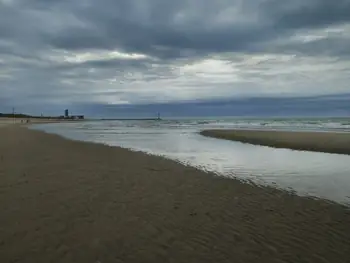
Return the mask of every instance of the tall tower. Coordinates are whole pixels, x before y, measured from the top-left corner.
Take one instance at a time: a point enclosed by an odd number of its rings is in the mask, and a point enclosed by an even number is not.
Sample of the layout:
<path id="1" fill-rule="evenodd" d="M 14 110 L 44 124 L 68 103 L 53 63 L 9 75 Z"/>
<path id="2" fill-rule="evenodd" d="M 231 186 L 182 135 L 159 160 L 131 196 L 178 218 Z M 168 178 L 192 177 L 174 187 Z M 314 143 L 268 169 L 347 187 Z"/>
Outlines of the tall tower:
<path id="1" fill-rule="evenodd" d="M 64 114 L 65 118 L 68 118 L 69 117 L 69 113 L 68 109 L 65 109 Z"/>

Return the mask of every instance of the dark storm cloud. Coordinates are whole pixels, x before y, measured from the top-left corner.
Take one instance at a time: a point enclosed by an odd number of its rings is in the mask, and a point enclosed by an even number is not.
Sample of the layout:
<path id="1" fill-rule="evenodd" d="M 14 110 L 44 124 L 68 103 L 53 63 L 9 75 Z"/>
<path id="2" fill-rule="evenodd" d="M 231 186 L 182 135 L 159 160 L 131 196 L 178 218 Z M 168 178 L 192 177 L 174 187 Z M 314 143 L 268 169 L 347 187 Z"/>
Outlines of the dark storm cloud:
<path id="1" fill-rule="evenodd" d="M 252 14 L 251 20 L 241 22 L 242 18 L 225 23 L 220 23 L 215 13 L 235 6 L 236 1 L 224 1 L 216 3 L 215 1 L 195 1 L 195 5 L 191 6 L 189 1 L 181 0 L 171 4 L 167 1 L 142 1 L 122 0 L 114 1 L 106 0 L 93 3 L 89 1 L 90 5 L 76 4 L 72 9 L 73 14 L 87 26 L 81 27 L 74 27 L 56 32 L 49 33 L 46 40 L 50 42 L 54 47 L 73 50 L 88 48 L 96 48 L 110 49 L 117 47 L 129 52 L 139 52 L 161 57 L 175 57 L 180 56 L 183 49 L 192 50 L 193 54 L 213 52 L 244 51 L 261 51 L 262 44 L 275 38 L 291 34 L 297 29 L 315 28 L 329 25 L 338 24 L 350 21 L 350 0 L 333 1 L 323 0 L 295 1 L 288 3 L 284 1 L 272 1 L 252 0 L 243 4 L 241 12 L 247 11 L 247 19 Z M 176 17 L 183 14 L 183 22 L 176 22 Z M 61 7 L 68 6 L 64 9 L 69 11 L 69 3 L 62 3 Z M 307 53 L 313 49 L 302 50 Z"/>
<path id="2" fill-rule="evenodd" d="M 246 51 L 262 51 L 263 44 L 276 38 L 291 34 L 297 29 L 305 29 L 350 22 L 350 0 L 339 0 L 335 1 L 323 0 L 294 1 L 290 2 L 273 0 L 225 1 L 220 2 L 205 0 L 190 1 L 186 0 L 170 1 L 153 0 L 145 1 L 127 0 L 79 1 L 33 0 L 31 1 L 15 1 L 16 5 L 4 8 L 0 13 L 0 35 L 5 38 L 26 38 L 28 43 L 33 42 L 38 45 L 51 45 L 52 47 L 70 50 L 79 50 L 95 48 L 104 49 L 112 49 L 117 48 L 130 52 L 138 52 L 160 57 L 181 57 L 182 50 L 187 49 L 194 55 L 198 54 L 233 51 L 237 52 Z M 52 19 L 62 19 L 59 26 L 52 27 L 54 23 L 47 23 L 49 28 L 45 28 L 45 24 L 38 25 L 39 19 L 35 23 L 31 20 L 42 13 L 34 14 L 32 10 L 49 13 L 53 15 Z M 241 2 L 240 10 L 241 14 L 232 14 L 232 18 L 238 18 L 224 23 L 219 22 L 219 13 L 235 6 Z M 70 15 L 76 19 L 78 23 L 72 23 L 64 20 L 63 13 Z M 22 5 L 30 11 L 19 10 Z M 32 27 L 39 29 L 33 32 Z M 313 51 L 308 49 L 303 52 Z M 43 42 L 38 43 L 38 39 Z"/>
<path id="3" fill-rule="evenodd" d="M 71 50 L 77 50 L 93 48 L 110 49 L 117 47 L 126 52 L 134 52 L 145 53 L 154 56 L 163 58 L 182 57 L 182 53 L 184 49 L 188 49 L 191 55 L 198 55 L 209 52 L 239 51 L 253 49 L 252 44 L 269 37 L 271 33 L 265 32 L 259 28 L 252 29 L 247 32 L 244 28 L 233 29 L 227 28 L 221 28 L 214 31 L 208 30 L 198 29 L 198 31 L 185 29 L 180 31 L 170 27 L 160 26 L 144 27 L 141 25 L 133 25 L 128 22 L 123 20 L 111 21 L 112 24 L 106 23 L 103 28 L 105 33 L 91 29 L 73 29 L 54 36 L 50 36 L 49 41 L 54 47 Z"/>
<path id="4" fill-rule="evenodd" d="M 345 23 L 350 21 L 350 0 L 339 0 L 335 1 L 325 0 L 293 1 L 295 6 L 288 9 L 282 7 L 286 4 L 285 1 L 278 1 L 274 0 L 273 6 L 270 5 L 272 12 L 277 17 L 276 21 L 276 25 L 283 28 L 290 29 L 297 28 L 295 29 L 316 28 L 341 23 Z"/>

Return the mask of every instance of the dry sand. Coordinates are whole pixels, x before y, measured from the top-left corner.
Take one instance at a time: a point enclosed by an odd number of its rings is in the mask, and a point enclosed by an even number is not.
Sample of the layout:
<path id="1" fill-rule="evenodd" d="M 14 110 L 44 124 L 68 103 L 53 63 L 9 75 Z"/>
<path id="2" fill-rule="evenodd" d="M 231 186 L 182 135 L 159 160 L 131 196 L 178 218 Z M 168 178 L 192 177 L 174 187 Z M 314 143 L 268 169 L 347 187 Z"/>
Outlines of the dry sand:
<path id="1" fill-rule="evenodd" d="M 23 121 L 26 122 L 23 119 L 9 118 L 0 117 L 0 127 L 1 127 L 13 124 L 19 124 L 23 122 Z"/>
<path id="2" fill-rule="evenodd" d="M 350 154 L 350 133 L 313 132 L 290 132 L 284 131 L 240 130 L 205 130 L 200 133 L 205 136 L 236 141 L 279 148 L 288 148 L 298 150 L 346 154 Z"/>
<path id="3" fill-rule="evenodd" d="M 108 146 L 67 140 L 55 135 L 51 135 L 17 126 L 0 127 L 0 263 L 17 262 L 101 263 L 118 262 L 196 262 L 200 263 L 237 262 L 269 262 L 324 262 L 341 263 L 350 262 L 350 211 L 343 206 L 325 201 L 295 196 L 279 190 L 245 184 L 235 180 L 217 177 L 165 159 Z"/>

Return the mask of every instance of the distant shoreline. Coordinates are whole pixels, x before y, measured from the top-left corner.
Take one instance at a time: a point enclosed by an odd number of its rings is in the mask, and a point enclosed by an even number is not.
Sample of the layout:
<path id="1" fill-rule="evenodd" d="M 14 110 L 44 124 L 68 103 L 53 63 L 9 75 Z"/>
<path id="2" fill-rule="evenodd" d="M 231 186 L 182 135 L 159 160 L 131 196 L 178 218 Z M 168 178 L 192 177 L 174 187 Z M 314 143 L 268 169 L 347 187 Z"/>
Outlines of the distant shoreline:
<path id="1" fill-rule="evenodd" d="M 320 132 L 314 132 L 300 131 L 296 132 L 290 131 L 248 130 L 234 130 L 204 130 L 199 133 L 203 136 L 236 141 L 258 145 L 268 146 L 276 148 L 287 148 L 295 150 L 299 150 L 330 153 L 343 154 L 350 155 L 350 133 Z"/>

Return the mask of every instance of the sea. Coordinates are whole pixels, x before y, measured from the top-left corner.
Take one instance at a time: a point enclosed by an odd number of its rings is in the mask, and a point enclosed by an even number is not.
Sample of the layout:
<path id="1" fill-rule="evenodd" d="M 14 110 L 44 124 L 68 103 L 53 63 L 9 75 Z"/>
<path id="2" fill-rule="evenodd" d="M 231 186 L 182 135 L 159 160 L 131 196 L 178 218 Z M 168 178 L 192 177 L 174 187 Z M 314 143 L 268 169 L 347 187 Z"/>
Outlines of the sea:
<path id="1" fill-rule="evenodd" d="M 171 159 L 183 164 L 196 167 L 202 170 L 209 171 L 218 176 L 223 176 L 261 185 L 267 185 L 287 190 L 295 194 L 326 199 L 350 206 L 350 156 L 346 155 L 280 149 L 212 138 L 204 137 L 198 133 L 203 129 L 240 129 L 330 132 L 350 133 L 350 118 L 246 118 L 218 117 L 216 118 L 172 118 L 160 120 L 95 120 L 66 123 L 42 124 L 34 125 L 30 128 L 60 135 L 69 139 L 100 143 L 112 146 L 117 146 L 154 155 L 161 156 Z"/>

